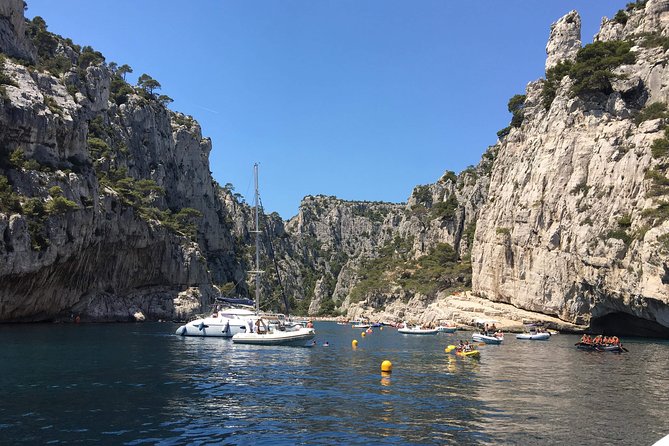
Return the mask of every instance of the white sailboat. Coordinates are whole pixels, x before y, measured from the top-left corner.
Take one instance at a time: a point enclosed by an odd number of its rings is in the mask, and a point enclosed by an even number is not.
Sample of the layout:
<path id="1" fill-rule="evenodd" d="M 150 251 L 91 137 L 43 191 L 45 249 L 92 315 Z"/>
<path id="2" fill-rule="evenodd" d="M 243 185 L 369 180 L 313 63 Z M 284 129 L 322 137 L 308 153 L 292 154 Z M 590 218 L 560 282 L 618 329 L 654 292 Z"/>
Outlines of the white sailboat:
<path id="1" fill-rule="evenodd" d="M 225 308 L 223 306 L 217 309 L 209 316 L 193 320 L 181 326 L 177 329 L 175 334 L 182 336 L 221 337 L 232 337 L 238 333 L 243 333 L 249 331 L 260 317 L 256 312 L 251 309 L 241 306 Z"/>
<path id="2" fill-rule="evenodd" d="M 254 324 L 253 329 L 238 333 L 232 336 L 233 343 L 240 344 L 304 346 L 306 342 L 314 338 L 315 334 L 315 329 L 304 327 L 300 325 L 291 327 L 287 327 L 281 324 L 273 324 L 264 318 L 259 317 Z M 255 200 L 255 232 L 256 258 L 256 271 L 251 271 L 255 276 L 255 294 L 256 314 L 260 314 L 259 310 L 260 292 L 260 274 L 263 272 L 259 270 L 260 257 L 259 254 L 259 203 L 258 180 L 258 165 L 257 162 L 254 166 Z"/>

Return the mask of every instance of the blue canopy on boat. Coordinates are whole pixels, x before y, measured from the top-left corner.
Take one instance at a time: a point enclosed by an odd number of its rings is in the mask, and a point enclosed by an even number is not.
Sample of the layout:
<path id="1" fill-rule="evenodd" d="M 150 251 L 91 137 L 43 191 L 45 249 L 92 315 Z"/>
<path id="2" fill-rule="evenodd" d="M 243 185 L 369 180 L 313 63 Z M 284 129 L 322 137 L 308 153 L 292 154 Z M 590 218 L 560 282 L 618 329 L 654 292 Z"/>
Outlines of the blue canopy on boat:
<path id="1" fill-rule="evenodd" d="M 220 302 L 226 303 L 232 305 L 242 305 L 253 306 L 256 304 L 253 300 L 245 298 L 237 298 L 221 297 L 217 297 L 215 301 Z"/>

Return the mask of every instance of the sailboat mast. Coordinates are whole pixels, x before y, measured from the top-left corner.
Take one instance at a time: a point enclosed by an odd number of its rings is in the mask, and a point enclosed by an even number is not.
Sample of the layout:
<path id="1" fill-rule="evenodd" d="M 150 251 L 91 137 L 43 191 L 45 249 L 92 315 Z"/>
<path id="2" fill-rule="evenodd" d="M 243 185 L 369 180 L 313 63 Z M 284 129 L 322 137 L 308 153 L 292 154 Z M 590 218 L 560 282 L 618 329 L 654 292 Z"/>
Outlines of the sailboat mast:
<path id="1" fill-rule="evenodd" d="M 254 163 L 254 168 L 255 201 L 255 277 L 255 294 L 256 312 L 259 312 L 260 281 L 260 247 L 259 212 L 259 202 L 258 179 L 258 163 Z"/>

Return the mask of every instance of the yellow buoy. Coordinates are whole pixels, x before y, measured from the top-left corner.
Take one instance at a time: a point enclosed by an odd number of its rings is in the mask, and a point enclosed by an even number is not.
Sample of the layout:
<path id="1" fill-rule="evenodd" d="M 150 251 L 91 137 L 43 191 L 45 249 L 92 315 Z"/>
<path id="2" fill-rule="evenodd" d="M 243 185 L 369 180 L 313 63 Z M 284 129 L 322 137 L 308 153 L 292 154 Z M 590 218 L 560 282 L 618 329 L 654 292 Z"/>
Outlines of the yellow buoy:
<path id="1" fill-rule="evenodd" d="M 379 327 L 379 331 L 380 329 L 382 332 L 383 328 L 384 327 Z"/>
<path id="2" fill-rule="evenodd" d="M 388 372 L 388 373 L 392 372 L 392 363 L 388 360 L 384 360 L 381 365 L 381 371 L 384 372 Z"/>
<path id="3" fill-rule="evenodd" d="M 358 344 L 358 341 L 355 339 L 351 341 L 353 342 L 351 343 L 353 348 L 356 348 Z"/>
<path id="4" fill-rule="evenodd" d="M 367 336 L 366 335 L 365 332 L 362 332 L 361 335 L 363 337 Z"/>

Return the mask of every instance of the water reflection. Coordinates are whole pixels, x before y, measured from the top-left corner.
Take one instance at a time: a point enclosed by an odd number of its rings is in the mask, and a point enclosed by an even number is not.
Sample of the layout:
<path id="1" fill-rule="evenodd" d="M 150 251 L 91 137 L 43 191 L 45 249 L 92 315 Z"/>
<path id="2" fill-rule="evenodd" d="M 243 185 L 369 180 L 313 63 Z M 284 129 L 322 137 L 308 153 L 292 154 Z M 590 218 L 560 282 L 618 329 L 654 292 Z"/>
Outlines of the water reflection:
<path id="1" fill-rule="evenodd" d="M 381 380 L 380 382 L 382 386 L 390 386 L 391 384 L 391 379 L 390 381 L 391 376 L 391 372 L 383 371 L 381 373 Z"/>
<path id="2" fill-rule="evenodd" d="M 523 343 L 512 340 L 500 350 L 488 350 L 491 354 L 487 356 L 481 395 L 489 410 L 481 429 L 492 436 L 505 438 L 517 442 L 550 438 L 552 442 L 590 444 L 594 442 L 617 442 L 627 439 L 652 438 L 642 428 L 654 417 L 667 427 L 667 421 L 660 421 L 659 413 L 652 410 L 659 395 L 652 390 L 667 385 L 667 369 L 655 368 L 657 363 L 640 362 L 637 351 L 622 355 L 579 351 L 574 348 L 575 336 L 557 335 L 546 343 Z M 640 426 L 630 422 L 630 408 L 642 421 Z M 645 343 L 644 347 L 652 351 L 657 347 Z M 666 391 L 662 396 L 666 405 Z M 661 349 L 667 353 L 666 345 Z M 650 373 L 649 367 L 656 369 Z M 503 427 L 499 421 L 504 420 Z"/>
<path id="3" fill-rule="evenodd" d="M 252 443 L 257 444 L 436 444 L 451 443 L 528 444 L 651 443 L 669 431 L 665 414 L 669 403 L 669 343 L 642 341 L 625 342 L 631 353 L 620 355 L 584 352 L 574 349 L 575 337 L 559 335 L 544 343 L 522 343 L 509 336 L 502 346 L 482 346 L 480 361 L 444 353 L 444 347 L 455 342 L 455 337 L 442 335 L 426 337 L 401 336 L 393 329 L 378 330 L 362 339 L 357 331 L 334 324 L 317 324 L 318 344 L 312 348 L 264 347 L 232 344 L 228 339 L 178 338 L 169 323 L 140 325 L 0 327 L 5 342 L 0 367 L 3 403 L 0 407 L 0 435 L 4 442 L 35 444 L 82 441 L 122 444 Z M 383 359 L 393 362 L 392 374 L 378 374 Z M 358 349 L 352 349 L 352 339 L 359 339 Z"/>

